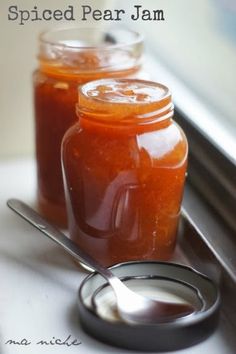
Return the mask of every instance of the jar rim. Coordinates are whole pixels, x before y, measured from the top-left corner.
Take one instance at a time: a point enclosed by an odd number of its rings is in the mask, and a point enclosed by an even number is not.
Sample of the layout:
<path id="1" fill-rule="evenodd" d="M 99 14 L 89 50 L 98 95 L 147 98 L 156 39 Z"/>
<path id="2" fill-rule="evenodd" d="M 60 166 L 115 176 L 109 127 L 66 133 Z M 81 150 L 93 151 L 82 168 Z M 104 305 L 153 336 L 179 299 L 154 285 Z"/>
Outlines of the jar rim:
<path id="1" fill-rule="evenodd" d="M 47 45 L 66 48 L 73 50 L 84 51 L 91 51 L 99 49 L 108 50 L 116 49 L 142 44 L 144 40 L 144 36 L 138 32 L 125 28 L 112 28 L 108 30 L 106 29 L 102 29 L 99 27 L 81 27 L 77 26 L 75 27 L 61 27 L 43 31 L 39 35 L 39 42 L 43 45 Z M 101 44 L 93 45 L 81 45 L 81 42 L 77 41 L 82 38 L 80 36 L 82 33 L 82 37 L 90 33 L 104 35 L 104 38 L 110 38 L 110 42 L 112 40 L 111 36 L 120 33 L 125 41 L 122 41 L 118 43 L 101 46 Z M 70 34 L 71 36 L 73 31 L 76 31 L 76 36 L 73 40 L 73 36 L 69 38 L 64 40 L 54 39 L 50 39 L 50 36 L 57 35 L 62 35 L 63 33 L 66 35 Z M 129 40 L 129 36 L 134 38 Z M 65 41 L 67 40 L 68 42 L 66 45 Z M 78 35 L 78 31 L 80 32 Z"/>
<path id="2" fill-rule="evenodd" d="M 118 83 L 119 84 L 126 83 L 131 85 L 134 84 L 142 84 L 147 86 L 148 87 L 152 86 L 153 87 L 158 88 L 163 90 L 164 95 L 158 98 L 159 101 L 171 96 L 171 93 L 169 88 L 165 85 L 161 83 L 149 80 L 122 78 L 123 79 L 107 78 L 105 79 L 93 80 L 86 83 L 78 87 L 79 92 L 85 96 L 94 100 L 97 100 L 102 101 L 96 97 L 86 95 L 88 91 L 90 88 L 99 84 L 102 85 L 106 85 Z M 120 102 L 112 101 L 112 104 L 133 104 L 129 102 Z M 134 104 L 149 104 L 146 102 L 137 102 Z"/>
<path id="3" fill-rule="evenodd" d="M 172 96 L 168 87 L 160 83 L 151 81 L 136 79 L 114 79 L 110 78 L 92 81 L 78 87 L 78 97 L 79 103 L 77 106 L 77 113 L 78 115 L 82 114 L 84 118 L 91 118 L 96 121 L 101 121 L 109 123 L 108 117 L 112 118 L 111 122 L 113 125 L 116 121 L 120 124 L 124 124 L 136 122 L 140 124 L 144 124 L 155 121 L 162 121 L 171 118 L 173 115 L 174 106 L 172 102 Z M 91 90 L 92 87 L 96 89 L 99 85 L 114 85 L 117 84 L 127 84 L 128 90 L 129 92 L 129 86 L 136 85 L 143 85 L 143 89 L 153 87 L 157 89 L 157 95 L 152 99 L 148 101 L 137 100 L 133 102 L 128 98 L 125 102 L 126 96 L 122 97 L 123 101 L 101 98 L 94 96 Z M 90 94 L 87 93 L 90 89 Z M 134 99 L 136 94 L 134 93 Z"/>

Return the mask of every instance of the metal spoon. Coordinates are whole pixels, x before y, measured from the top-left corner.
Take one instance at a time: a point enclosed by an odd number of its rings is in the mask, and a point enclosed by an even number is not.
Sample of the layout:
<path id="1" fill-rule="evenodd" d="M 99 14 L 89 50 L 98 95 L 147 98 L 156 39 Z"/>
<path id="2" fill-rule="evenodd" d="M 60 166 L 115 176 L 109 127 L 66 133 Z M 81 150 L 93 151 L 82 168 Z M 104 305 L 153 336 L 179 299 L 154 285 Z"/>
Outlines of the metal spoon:
<path id="1" fill-rule="evenodd" d="M 83 251 L 72 241 L 61 232 L 53 226 L 26 204 L 16 199 L 11 199 L 7 201 L 7 205 L 14 211 L 31 224 L 38 229 L 48 237 L 61 246 L 76 259 L 83 262 L 96 271 L 107 280 L 113 289 L 117 299 L 117 307 L 119 315 L 126 322 L 131 323 L 148 324 L 157 323 L 169 321 L 173 321 L 177 319 L 191 314 L 195 311 L 194 307 L 186 303 L 171 303 L 154 300 L 140 295 L 132 291 L 126 286 L 111 271 L 100 264 L 94 259 Z"/>

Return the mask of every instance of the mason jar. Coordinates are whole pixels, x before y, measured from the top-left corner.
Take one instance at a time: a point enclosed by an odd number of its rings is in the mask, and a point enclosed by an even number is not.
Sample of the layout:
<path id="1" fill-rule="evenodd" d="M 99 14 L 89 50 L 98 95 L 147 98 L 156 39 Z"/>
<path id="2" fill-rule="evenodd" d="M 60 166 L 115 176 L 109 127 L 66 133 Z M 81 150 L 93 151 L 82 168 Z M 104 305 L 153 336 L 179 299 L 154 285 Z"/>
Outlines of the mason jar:
<path id="1" fill-rule="evenodd" d="M 62 148 L 63 171 L 68 215 L 70 236 L 80 247 L 106 266 L 120 262 L 134 260 L 167 260 L 172 256 L 175 245 L 187 164 L 188 144 L 184 133 L 173 119 L 173 106 L 171 94 L 167 87 L 158 83 L 133 79 L 105 79 L 87 83 L 79 88 L 77 111 L 78 121 L 68 130 L 63 139 Z"/>
<path id="2" fill-rule="evenodd" d="M 39 38 L 39 52 L 38 57 L 39 67 L 33 74 L 34 90 L 35 125 L 36 145 L 37 179 L 37 194 L 39 210 L 46 218 L 60 226 L 66 226 L 66 219 L 65 202 L 62 177 L 60 156 L 61 142 L 65 133 L 70 126 L 77 121 L 75 106 L 77 99 L 77 86 L 92 80 L 109 77 L 138 77 L 140 73 L 143 50 L 143 39 L 138 33 L 120 29 L 106 31 L 92 28 L 72 28 L 66 29 L 53 30 L 41 34 Z"/>

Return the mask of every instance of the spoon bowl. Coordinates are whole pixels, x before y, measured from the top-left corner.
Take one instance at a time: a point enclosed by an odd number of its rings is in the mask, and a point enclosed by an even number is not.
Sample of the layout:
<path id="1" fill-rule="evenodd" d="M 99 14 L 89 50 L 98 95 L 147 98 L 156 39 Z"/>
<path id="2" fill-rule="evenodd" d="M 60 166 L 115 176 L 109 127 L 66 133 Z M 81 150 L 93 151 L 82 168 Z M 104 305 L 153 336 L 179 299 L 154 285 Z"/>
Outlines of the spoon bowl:
<path id="1" fill-rule="evenodd" d="M 180 318 L 193 314 L 196 310 L 190 303 L 176 303 L 156 300 L 139 294 L 131 290 L 117 277 L 113 274 L 111 270 L 105 267 L 99 263 L 93 258 L 81 249 L 71 240 L 42 217 L 34 210 L 24 203 L 16 199 L 11 199 L 7 201 L 8 208 L 10 208 L 49 238 L 58 244 L 67 252 L 73 256 L 77 260 L 84 263 L 105 278 L 112 288 L 115 294 L 117 303 L 117 309 L 122 320 L 128 323 L 137 323 L 150 324 L 173 321 Z"/>

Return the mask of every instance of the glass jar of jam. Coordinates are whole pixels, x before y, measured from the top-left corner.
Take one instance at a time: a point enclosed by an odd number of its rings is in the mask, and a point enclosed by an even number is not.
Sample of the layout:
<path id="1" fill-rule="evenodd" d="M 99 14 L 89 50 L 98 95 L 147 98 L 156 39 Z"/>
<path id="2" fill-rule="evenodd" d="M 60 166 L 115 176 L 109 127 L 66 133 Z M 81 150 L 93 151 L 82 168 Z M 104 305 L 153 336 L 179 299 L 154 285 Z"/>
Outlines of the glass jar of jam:
<path id="1" fill-rule="evenodd" d="M 69 230 L 71 237 L 79 246 L 106 266 L 119 262 L 137 259 L 142 260 L 165 260 L 170 258 L 174 249 L 186 171 L 188 146 L 186 138 L 182 130 L 173 120 L 173 106 L 170 90 L 163 85 L 149 81 L 122 79 L 106 79 L 90 82 L 80 87 L 77 110 L 79 121 L 65 134 L 62 145 L 62 154 L 64 181 L 69 222 Z"/>
<path id="2" fill-rule="evenodd" d="M 34 74 L 34 99 L 35 111 L 36 149 L 38 192 L 38 202 L 40 211 L 46 218 L 60 226 L 66 226 L 66 217 L 64 193 L 60 157 L 61 140 L 66 131 L 77 119 L 75 112 L 75 106 L 77 99 L 77 91 L 78 85 L 93 80 L 108 77 L 137 77 L 140 72 L 143 43 L 142 37 L 135 32 L 124 30 L 111 30 L 107 32 L 98 29 L 78 28 L 60 30 L 53 30 L 42 34 L 39 39 L 39 68 Z"/>

